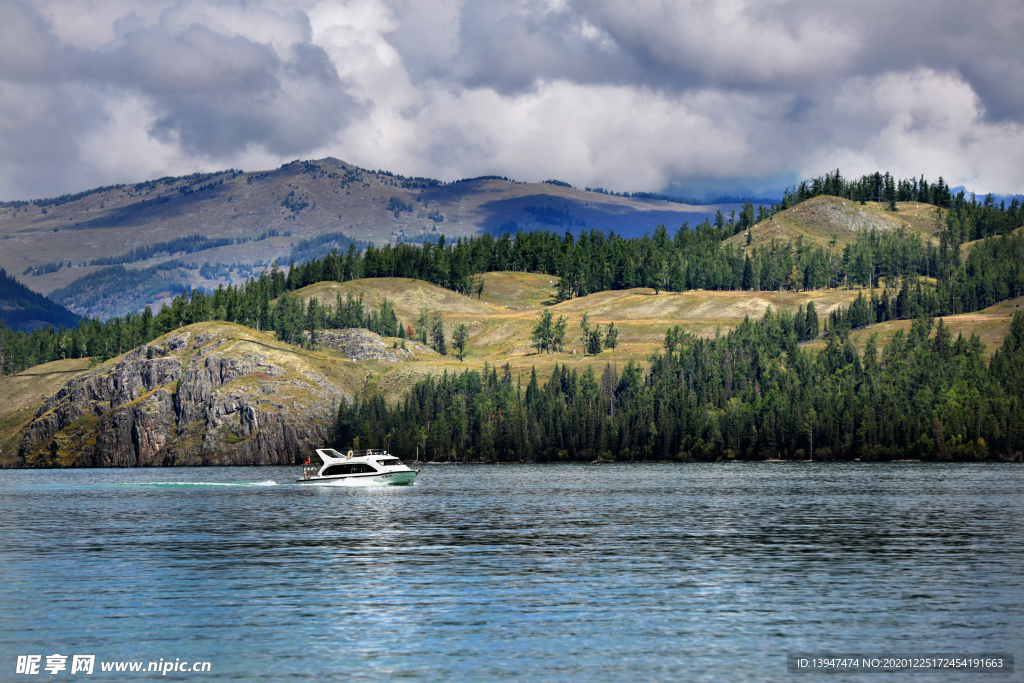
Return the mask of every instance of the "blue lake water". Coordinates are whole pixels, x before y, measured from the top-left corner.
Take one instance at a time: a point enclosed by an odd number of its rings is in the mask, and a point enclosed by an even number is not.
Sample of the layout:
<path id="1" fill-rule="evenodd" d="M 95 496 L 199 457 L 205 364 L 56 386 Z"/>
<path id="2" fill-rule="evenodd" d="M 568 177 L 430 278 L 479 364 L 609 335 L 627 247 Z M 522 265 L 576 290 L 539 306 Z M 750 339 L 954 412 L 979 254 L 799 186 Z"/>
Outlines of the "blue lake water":
<path id="1" fill-rule="evenodd" d="M 1024 467 L 999 464 L 721 464 L 425 466 L 415 487 L 333 488 L 295 486 L 300 467 L 251 468 L 0 471 L 0 680 L 33 680 L 14 673 L 17 655 L 95 654 L 94 679 L 428 681 L 811 681 L 822 675 L 787 673 L 786 653 L 1016 653 L 1015 674 L 922 672 L 910 681 L 1024 681 Z M 102 673 L 99 661 L 210 661 L 210 673 Z M 908 680 L 909 674 L 840 674 L 823 677 L 830 681 Z M 45 679 L 74 678 L 68 669 Z"/>

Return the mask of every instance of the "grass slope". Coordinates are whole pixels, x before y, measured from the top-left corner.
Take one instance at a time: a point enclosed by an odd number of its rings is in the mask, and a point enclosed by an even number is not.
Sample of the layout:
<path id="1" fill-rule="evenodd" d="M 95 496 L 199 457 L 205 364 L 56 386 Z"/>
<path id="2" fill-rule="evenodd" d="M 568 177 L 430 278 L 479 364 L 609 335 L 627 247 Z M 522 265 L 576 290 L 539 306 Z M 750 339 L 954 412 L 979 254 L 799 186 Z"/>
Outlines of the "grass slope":
<path id="1" fill-rule="evenodd" d="M 15 458 L 20 438 L 20 432 L 32 419 L 35 413 L 46 397 L 56 392 L 69 380 L 88 370 L 88 359 L 75 359 L 55 361 L 34 367 L 16 375 L 0 378 L 0 466 L 5 466 Z"/>
<path id="2" fill-rule="evenodd" d="M 523 308 L 534 308 L 555 302 L 558 281 L 556 277 L 531 273 L 505 271 L 483 274 L 484 289 L 480 297 L 482 301 L 500 307 Z"/>
<path id="3" fill-rule="evenodd" d="M 793 311 L 813 300 L 822 319 L 836 306 L 848 306 L 858 291 L 835 290 L 804 292 L 696 292 L 655 294 L 648 288 L 598 293 L 549 306 L 552 315 L 568 319 L 565 353 L 537 354 L 530 344 L 530 336 L 545 301 L 549 301 L 554 290 L 550 276 L 509 272 L 488 274 L 481 302 L 420 281 L 394 278 L 367 279 L 341 283 L 318 283 L 297 292 L 305 301 L 316 295 L 323 303 L 333 303 L 337 293 L 363 294 L 367 302 L 376 307 L 386 296 L 395 306 L 400 322 L 413 324 L 423 303 L 442 312 L 449 341 L 458 324 L 466 324 L 470 334 L 465 362 L 460 363 L 453 357 L 425 356 L 414 361 L 379 367 L 372 382 L 392 400 L 398 399 L 415 381 L 429 374 L 510 363 L 514 374 L 528 375 L 534 365 L 542 376 L 549 374 L 555 363 L 599 370 L 607 363 L 622 365 L 632 359 L 643 361 L 662 345 L 666 330 L 677 325 L 694 334 L 710 336 L 732 329 L 747 317 L 760 317 L 770 305 L 775 311 Z M 593 356 L 583 356 L 579 325 L 584 314 L 605 329 L 612 322 L 619 331 L 619 348 Z"/>
<path id="4" fill-rule="evenodd" d="M 839 250 L 854 240 L 857 232 L 873 229 L 884 231 L 894 230 L 901 226 L 919 234 L 926 241 L 937 235 L 936 218 L 936 207 L 916 202 L 901 202 L 897 204 L 899 211 L 891 212 L 878 202 L 867 202 L 865 206 L 849 200 L 831 196 L 819 196 L 798 204 L 754 226 L 751 231 L 751 243 L 747 249 L 767 246 L 772 240 L 791 241 L 801 237 L 804 243 Z M 725 240 L 730 244 L 742 246 L 746 244 L 746 235 L 742 233 Z"/>
<path id="5" fill-rule="evenodd" d="M 1015 312 L 1024 310 L 1024 297 L 1005 301 L 978 312 L 943 317 L 945 324 L 949 327 L 954 338 L 961 332 L 967 339 L 972 334 L 977 334 L 985 345 L 986 355 L 991 356 L 1001 346 L 1009 329 L 1012 317 Z M 906 336 L 913 322 L 908 320 L 898 320 L 881 323 L 852 331 L 851 339 L 862 352 L 871 334 L 877 334 L 877 345 L 880 351 L 890 342 L 897 331 L 902 330 Z M 819 350 L 825 348 L 825 341 L 819 339 L 807 344 L 808 348 Z"/>
<path id="6" fill-rule="evenodd" d="M 960 251 L 961 260 L 965 261 L 970 253 L 976 245 L 984 240 L 974 240 L 961 244 Z M 1024 233 L 1024 226 L 1012 231 L 1019 234 Z"/>

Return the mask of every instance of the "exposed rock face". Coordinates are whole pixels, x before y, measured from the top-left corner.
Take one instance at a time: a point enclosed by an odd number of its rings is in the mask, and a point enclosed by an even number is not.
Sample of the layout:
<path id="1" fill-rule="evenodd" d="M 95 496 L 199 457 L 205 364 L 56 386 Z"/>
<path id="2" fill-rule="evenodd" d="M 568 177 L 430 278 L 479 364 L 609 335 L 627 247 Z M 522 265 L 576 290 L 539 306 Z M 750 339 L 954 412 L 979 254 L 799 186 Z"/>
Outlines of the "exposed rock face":
<path id="1" fill-rule="evenodd" d="M 835 202 L 824 205 L 823 211 L 832 224 L 853 231 L 867 231 L 871 230 L 888 231 L 897 229 L 900 224 L 896 221 L 886 217 L 864 211 L 851 202 L 848 205 L 845 201 L 840 204 Z"/>
<path id="2" fill-rule="evenodd" d="M 337 349 L 353 360 L 357 361 L 370 359 L 391 362 L 399 362 L 410 359 L 414 354 L 410 348 L 395 348 L 379 336 L 365 329 L 356 328 L 337 330 L 329 330 L 318 332 L 317 343 L 327 347 Z M 436 353 L 427 347 L 415 341 L 406 340 L 406 346 L 421 352 Z"/>
<path id="3" fill-rule="evenodd" d="M 352 398 L 325 375 L 303 363 L 290 352 L 224 334 L 203 334 L 193 337 L 187 329 L 127 355 L 114 366 L 101 367 L 72 380 L 45 402 L 23 433 L 18 456 L 24 466 L 124 466 L 238 464 L 288 464 L 302 461 L 316 445 L 328 438 L 338 403 Z"/>

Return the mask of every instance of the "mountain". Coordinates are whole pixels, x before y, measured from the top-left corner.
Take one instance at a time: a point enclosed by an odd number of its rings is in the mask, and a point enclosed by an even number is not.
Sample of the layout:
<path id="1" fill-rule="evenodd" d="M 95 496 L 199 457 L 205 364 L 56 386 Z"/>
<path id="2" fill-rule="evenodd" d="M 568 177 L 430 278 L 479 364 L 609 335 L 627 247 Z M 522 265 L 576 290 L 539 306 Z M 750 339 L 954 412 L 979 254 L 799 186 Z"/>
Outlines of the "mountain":
<path id="1" fill-rule="evenodd" d="M 0 320 L 11 329 L 27 331 L 43 325 L 57 326 L 62 325 L 69 327 L 79 323 L 79 317 L 64 307 L 31 290 L 6 273 L 4 269 L 0 268 Z"/>
<path id="2" fill-rule="evenodd" d="M 1004 202 L 1008 205 L 1013 201 L 1024 202 L 1024 194 L 1001 194 L 991 193 L 993 201 L 997 204 Z M 988 195 L 980 193 L 975 193 L 967 189 L 965 186 L 961 185 L 950 189 L 951 194 L 955 196 L 962 191 L 969 198 L 973 193 L 978 202 L 983 202 Z"/>
<path id="3" fill-rule="evenodd" d="M 740 208 L 737 204 L 695 206 L 659 199 L 632 197 L 576 189 L 559 180 L 529 184 L 492 176 L 448 182 L 363 169 L 333 158 L 288 163 L 275 170 L 246 173 L 235 169 L 100 188 L 55 198 L 0 203 L 0 266 L 17 275 L 23 283 L 81 314 L 106 318 L 162 303 L 185 288 L 214 288 L 223 283 L 238 283 L 268 267 L 275 259 L 283 265 L 353 244 L 436 240 L 442 233 L 449 239 L 488 232 L 545 229 L 560 233 L 594 229 L 638 236 L 664 222 L 672 229 L 687 221 L 695 223 L 720 210 L 727 214 Z"/>

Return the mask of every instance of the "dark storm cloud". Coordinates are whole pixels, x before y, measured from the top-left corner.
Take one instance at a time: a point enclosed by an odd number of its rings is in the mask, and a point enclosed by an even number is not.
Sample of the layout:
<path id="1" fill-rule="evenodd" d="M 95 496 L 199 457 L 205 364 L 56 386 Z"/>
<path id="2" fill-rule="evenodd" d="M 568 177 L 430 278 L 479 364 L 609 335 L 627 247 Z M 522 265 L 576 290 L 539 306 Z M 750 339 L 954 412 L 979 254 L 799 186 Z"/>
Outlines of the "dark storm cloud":
<path id="1" fill-rule="evenodd" d="M 871 2 L 856 14 L 856 21 L 863 43 L 849 72 L 858 75 L 873 75 L 916 67 L 955 72 L 967 82 L 981 99 L 987 119 L 991 121 L 1007 120 L 1024 121 L 1024 40 L 1024 3 L 1002 0 L 988 0 L 966 3 L 944 0 L 931 3 L 901 3 Z"/>
<path id="2" fill-rule="evenodd" d="M 746 183 L 752 171 L 768 179 L 848 162 L 862 171 L 887 163 L 903 174 L 918 171 L 983 178 L 985 157 L 1001 147 L 1008 154 L 1021 146 L 1021 125 L 1024 119 L 1024 4 L 1016 0 L 984 0 L 975 3 L 873 0 L 836 3 L 802 0 L 776 2 L 710 1 L 587 0 L 465 3 L 443 27 L 444 49 L 422 53 L 427 43 L 417 38 L 418 16 L 450 13 L 451 3 L 427 1 L 392 4 L 399 25 L 387 36 L 414 78 L 433 80 L 455 89 L 489 88 L 512 97 L 541 91 L 549 82 L 562 81 L 580 85 L 640 88 L 656 92 L 686 110 L 740 123 L 747 154 L 734 157 L 728 177 Z M 704 160 L 693 159 L 665 169 L 678 187 Z M 716 101 L 710 108 L 692 103 L 710 93 Z M 1024 179 L 1016 172 L 1004 182 L 1019 185 Z M 645 126 L 643 114 L 637 114 L 637 127 Z"/>
<path id="3" fill-rule="evenodd" d="M 96 92 L 62 80 L 59 73 L 67 52 L 53 34 L 49 23 L 26 3 L 8 0 L 0 0 L 0 180 L 7 191 L 2 198 L 22 198 L 44 194 L 57 194 L 57 189 L 74 186 L 77 180 L 68 170 L 78 157 L 80 138 L 109 119 L 102 99 Z"/>

